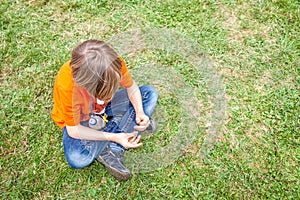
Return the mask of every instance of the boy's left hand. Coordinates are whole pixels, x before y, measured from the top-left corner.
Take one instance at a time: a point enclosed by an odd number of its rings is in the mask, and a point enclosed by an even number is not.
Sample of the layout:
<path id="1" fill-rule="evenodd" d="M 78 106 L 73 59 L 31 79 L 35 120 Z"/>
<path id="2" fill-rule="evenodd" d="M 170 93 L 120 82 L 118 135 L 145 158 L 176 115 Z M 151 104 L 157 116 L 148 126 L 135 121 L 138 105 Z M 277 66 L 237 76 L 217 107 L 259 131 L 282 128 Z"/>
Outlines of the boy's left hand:
<path id="1" fill-rule="evenodd" d="M 140 115 L 136 115 L 136 122 L 138 125 L 139 126 L 134 126 L 134 129 L 138 131 L 143 131 L 149 126 L 150 122 L 149 117 L 147 115 L 143 114 L 138 114 Z"/>

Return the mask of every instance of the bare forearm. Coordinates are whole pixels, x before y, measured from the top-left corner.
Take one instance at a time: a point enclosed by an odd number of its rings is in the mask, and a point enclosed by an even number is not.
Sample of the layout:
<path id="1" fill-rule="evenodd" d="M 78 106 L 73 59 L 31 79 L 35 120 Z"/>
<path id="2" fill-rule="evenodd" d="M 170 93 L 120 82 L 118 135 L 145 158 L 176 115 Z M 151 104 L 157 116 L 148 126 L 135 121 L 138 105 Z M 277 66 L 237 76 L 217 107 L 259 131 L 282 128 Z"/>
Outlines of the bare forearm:
<path id="1" fill-rule="evenodd" d="M 81 125 L 76 125 L 78 126 L 67 126 L 67 130 L 70 137 L 77 139 L 88 140 L 109 141 L 115 142 L 120 144 L 121 145 L 125 148 L 137 148 L 143 145 L 139 142 L 141 137 L 137 136 L 137 132 L 135 131 L 131 133 L 120 133 L 116 134 L 112 133 L 98 131 Z"/>
<path id="2" fill-rule="evenodd" d="M 76 139 L 91 140 L 105 141 L 106 140 L 111 141 L 115 141 L 115 138 L 113 133 L 104 132 L 95 130 L 81 125 L 76 125 L 78 126 L 67 126 L 67 130 L 69 135 L 74 138 Z"/>
<path id="3" fill-rule="evenodd" d="M 127 88 L 127 91 L 129 99 L 133 106 L 137 114 L 142 114 L 144 113 L 142 101 L 141 93 L 139 88 L 135 82 L 134 82 L 132 86 L 129 88 Z"/>

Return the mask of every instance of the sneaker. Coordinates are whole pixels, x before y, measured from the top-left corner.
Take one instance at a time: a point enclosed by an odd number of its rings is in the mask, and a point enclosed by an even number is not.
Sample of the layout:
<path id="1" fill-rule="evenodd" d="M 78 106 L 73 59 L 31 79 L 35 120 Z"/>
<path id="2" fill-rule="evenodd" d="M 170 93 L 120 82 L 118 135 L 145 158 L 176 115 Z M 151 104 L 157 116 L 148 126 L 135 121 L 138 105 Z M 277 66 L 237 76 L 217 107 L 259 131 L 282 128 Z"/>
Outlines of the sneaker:
<path id="1" fill-rule="evenodd" d="M 157 128 L 157 124 L 155 120 L 151 118 L 150 120 L 150 124 L 149 125 L 146 129 L 145 131 L 152 133 L 155 133 Z"/>
<path id="2" fill-rule="evenodd" d="M 131 173 L 124 165 L 124 161 L 123 154 L 124 156 L 124 151 L 116 152 L 112 151 L 110 147 L 108 146 L 100 155 L 97 159 L 100 163 L 104 165 L 113 176 L 118 179 L 121 180 L 125 181 L 129 179 L 131 175 Z"/>

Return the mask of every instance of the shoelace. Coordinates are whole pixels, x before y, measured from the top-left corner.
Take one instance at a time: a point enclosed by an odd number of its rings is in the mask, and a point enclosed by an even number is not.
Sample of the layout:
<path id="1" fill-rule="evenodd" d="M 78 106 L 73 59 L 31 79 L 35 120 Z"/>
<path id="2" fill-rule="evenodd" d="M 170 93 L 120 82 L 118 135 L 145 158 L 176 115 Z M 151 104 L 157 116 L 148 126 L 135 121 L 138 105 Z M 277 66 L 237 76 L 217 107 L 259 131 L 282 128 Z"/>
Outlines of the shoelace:
<path id="1" fill-rule="evenodd" d="M 116 157 L 123 163 L 124 158 L 123 154 L 125 153 L 123 151 L 119 151 L 117 152 L 113 152 Z"/>

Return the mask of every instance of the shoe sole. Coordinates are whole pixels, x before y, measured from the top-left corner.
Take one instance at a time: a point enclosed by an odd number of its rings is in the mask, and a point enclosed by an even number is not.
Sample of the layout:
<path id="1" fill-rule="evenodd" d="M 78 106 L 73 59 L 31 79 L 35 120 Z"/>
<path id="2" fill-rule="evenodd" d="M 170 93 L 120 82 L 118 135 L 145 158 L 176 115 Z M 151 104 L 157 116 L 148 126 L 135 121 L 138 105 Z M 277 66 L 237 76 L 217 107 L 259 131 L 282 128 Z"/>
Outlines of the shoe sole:
<path id="1" fill-rule="evenodd" d="M 105 162 L 105 161 L 98 157 L 97 159 L 100 163 L 104 165 L 113 176 L 119 180 L 125 181 L 129 179 L 131 175 L 132 174 L 124 173 L 123 173 L 112 167 Z"/>

